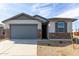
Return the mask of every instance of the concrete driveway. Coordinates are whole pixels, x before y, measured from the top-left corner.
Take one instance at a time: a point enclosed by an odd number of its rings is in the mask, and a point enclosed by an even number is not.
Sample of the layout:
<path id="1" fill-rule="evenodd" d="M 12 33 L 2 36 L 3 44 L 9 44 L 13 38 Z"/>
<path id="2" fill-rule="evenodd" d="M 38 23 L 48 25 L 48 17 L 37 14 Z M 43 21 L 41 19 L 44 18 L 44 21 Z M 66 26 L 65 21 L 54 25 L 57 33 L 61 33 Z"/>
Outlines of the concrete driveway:
<path id="1" fill-rule="evenodd" d="M 37 55 L 37 41 L 38 41 L 38 39 L 37 40 L 36 39 L 28 39 L 28 40 L 27 39 L 12 39 L 12 40 L 5 41 L 7 43 L 5 44 L 4 43 L 1 46 L 3 46 L 3 48 L 2 49 L 0 49 L 0 55 L 4 55 L 4 56 L 7 56 L 8 55 L 8 56 L 36 56 Z M 2 42 L 1 43 L 2 43 Z M 3 50 L 4 49 L 4 50 Z"/>

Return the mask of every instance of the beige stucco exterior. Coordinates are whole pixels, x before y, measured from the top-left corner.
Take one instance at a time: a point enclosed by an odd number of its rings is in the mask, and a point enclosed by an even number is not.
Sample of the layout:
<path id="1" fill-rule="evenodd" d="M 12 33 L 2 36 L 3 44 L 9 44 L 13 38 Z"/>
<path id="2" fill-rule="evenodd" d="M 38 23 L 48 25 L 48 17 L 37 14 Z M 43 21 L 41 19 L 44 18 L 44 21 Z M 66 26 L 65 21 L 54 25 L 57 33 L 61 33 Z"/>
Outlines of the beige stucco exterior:
<path id="1" fill-rule="evenodd" d="M 48 32 L 51 33 L 55 33 L 55 23 L 57 22 L 49 22 L 48 28 Z M 72 22 L 67 22 L 67 32 L 72 32 Z"/>
<path id="2" fill-rule="evenodd" d="M 48 32 L 51 33 L 55 33 L 55 22 L 49 22 L 48 27 Z"/>
<path id="3" fill-rule="evenodd" d="M 36 20 L 30 20 L 32 19 L 28 20 L 30 19 L 26 20 L 10 20 L 6 22 L 5 23 L 4 29 L 5 27 L 5 29 L 9 29 L 11 27 L 8 25 L 13 24 L 38 24 L 38 28 L 40 31 L 41 27 L 41 22 L 40 22 Z"/>
<path id="4" fill-rule="evenodd" d="M 67 22 L 67 32 L 72 32 L 72 22 Z"/>

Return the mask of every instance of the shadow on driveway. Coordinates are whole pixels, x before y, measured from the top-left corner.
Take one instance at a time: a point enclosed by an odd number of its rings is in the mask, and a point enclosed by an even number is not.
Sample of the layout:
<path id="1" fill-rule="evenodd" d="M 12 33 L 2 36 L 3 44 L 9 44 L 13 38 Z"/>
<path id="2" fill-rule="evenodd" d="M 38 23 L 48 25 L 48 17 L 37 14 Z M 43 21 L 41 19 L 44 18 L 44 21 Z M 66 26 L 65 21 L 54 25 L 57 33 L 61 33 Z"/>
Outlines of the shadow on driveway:
<path id="1" fill-rule="evenodd" d="M 38 39 L 11 39 L 11 41 L 12 41 L 16 44 L 27 44 L 36 45 L 38 41 Z"/>

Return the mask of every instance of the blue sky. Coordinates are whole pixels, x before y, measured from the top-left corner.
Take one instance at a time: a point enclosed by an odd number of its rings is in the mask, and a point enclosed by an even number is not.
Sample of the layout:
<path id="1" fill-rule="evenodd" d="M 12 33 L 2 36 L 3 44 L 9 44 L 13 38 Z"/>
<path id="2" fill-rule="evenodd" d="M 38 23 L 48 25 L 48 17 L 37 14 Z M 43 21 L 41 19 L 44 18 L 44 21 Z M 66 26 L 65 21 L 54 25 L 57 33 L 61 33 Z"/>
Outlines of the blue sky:
<path id="1" fill-rule="evenodd" d="M 79 19 L 79 3 L 16 3 L 2 4 L 1 2 L 0 7 L 0 21 L 2 21 L 8 18 L 18 14 L 24 12 L 30 15 L 37 15 L 35 14 L 40 15 L 47 18 L 59 17 L 63 17 L 68 18 L 66 17 L 70 18 L 74 18 Z M 79 26 L 79 20 L 78 20 L 73 23 L 73 27 L 74 29 L 79 28 L 78 24 Z"/>

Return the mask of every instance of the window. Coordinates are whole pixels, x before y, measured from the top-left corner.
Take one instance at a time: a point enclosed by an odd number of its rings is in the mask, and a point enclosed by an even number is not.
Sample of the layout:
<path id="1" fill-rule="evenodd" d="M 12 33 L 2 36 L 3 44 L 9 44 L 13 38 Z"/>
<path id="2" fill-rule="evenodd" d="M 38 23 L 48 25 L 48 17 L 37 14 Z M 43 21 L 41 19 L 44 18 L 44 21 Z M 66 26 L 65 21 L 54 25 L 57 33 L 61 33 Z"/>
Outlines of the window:
<path id="1" fill-rule="evenodd" d="M 58 22 L 57 25 L 58 28 L 64 28 L 64 24 L 65 26 L 64 22 Z"/>
<path id="2" fill-rule="evenodd" d="M 64 22 L 56 22 L 56 32 L 66 32 L 66 23 Z"/>

